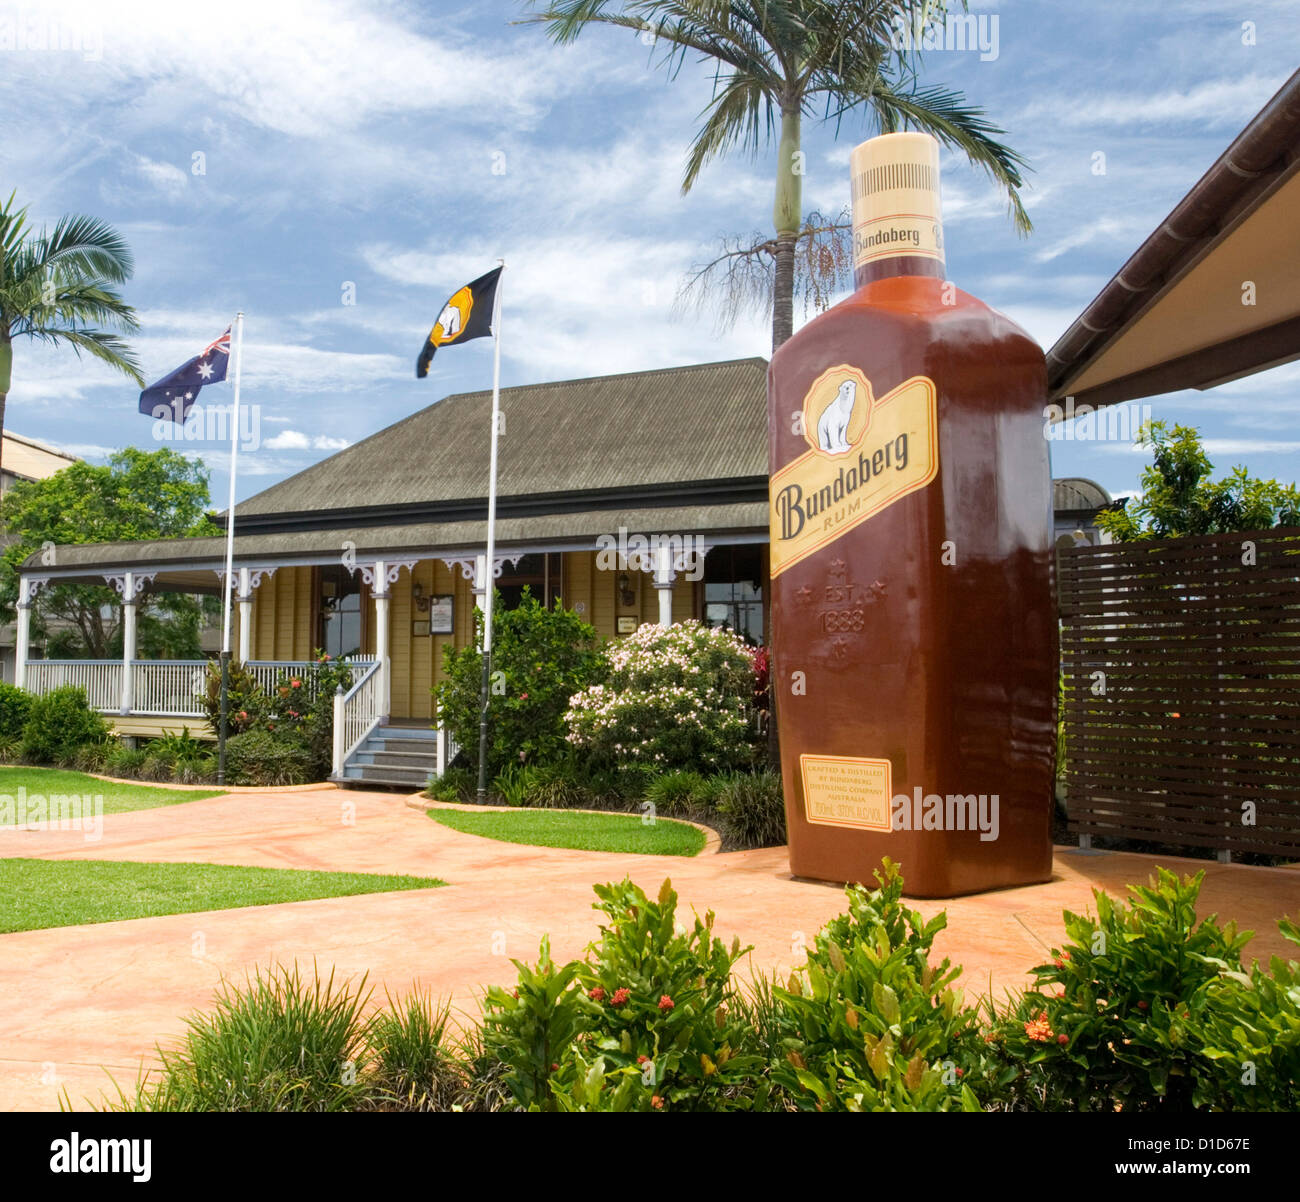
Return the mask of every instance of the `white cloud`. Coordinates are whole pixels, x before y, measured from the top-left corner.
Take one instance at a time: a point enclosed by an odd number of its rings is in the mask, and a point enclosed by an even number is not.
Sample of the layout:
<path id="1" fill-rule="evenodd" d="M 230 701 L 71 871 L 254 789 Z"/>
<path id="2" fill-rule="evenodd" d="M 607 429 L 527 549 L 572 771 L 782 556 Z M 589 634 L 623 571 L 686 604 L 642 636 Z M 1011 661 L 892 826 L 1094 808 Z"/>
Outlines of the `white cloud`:
<path id="1" fill-rule="evenodd" d="M 350 445 L 349 440 L 323 435 L 309 435 L 297 430 L 289 429 L 262 441 L 261 447 L 272 450 L 323 450 L 334 451 L 341 450 Z"/>

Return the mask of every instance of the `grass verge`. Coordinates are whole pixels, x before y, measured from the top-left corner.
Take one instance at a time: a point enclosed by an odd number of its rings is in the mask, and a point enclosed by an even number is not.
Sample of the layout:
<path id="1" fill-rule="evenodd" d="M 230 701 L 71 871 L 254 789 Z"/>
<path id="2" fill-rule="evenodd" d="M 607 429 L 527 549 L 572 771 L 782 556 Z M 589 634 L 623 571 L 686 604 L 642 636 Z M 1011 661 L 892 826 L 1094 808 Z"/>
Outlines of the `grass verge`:
<path id="1" fill-rule="evenodd" d="M 592 813 L 557 810 L 466 811 L 462 810 L 430 809 L 427 814 L 436 821 L 459 831 L 511 843 L 580 850 L 662 855 L 693 856 L 701 851 L 706 841 L 705 834 L 695 826 L 661 818 L 646 824 L 636 815 Z"/>
<path id="2" fill-rule="evenodd" d="M 0 913 L 0 933 L 204 911 L 231 909 L 317 899 L 443 886 L 439 879 L 397 875 L 261 868 L 197 863 L 166 863 L 0 858 L 0 895 L 7 899 Z"/>
<path id="3" fill-rule="evenodd" d="M 80 772 L 27 766 L 0 767 L 0 797 L 11 799 L 8 808 L 0 802 L 0 829 L 25 821 L 27 816 L 16 812 L 20 789 L 24 790 L 29 804 L 33 796 L 49 797 L 59 795 L 88 796 L 97 800 L 102 798 L 102 814 L 121 813 L 170 805 L 223 795 L 224 790 L 181 790 L 144 784 L 121 784 L 103 780 Z"/>

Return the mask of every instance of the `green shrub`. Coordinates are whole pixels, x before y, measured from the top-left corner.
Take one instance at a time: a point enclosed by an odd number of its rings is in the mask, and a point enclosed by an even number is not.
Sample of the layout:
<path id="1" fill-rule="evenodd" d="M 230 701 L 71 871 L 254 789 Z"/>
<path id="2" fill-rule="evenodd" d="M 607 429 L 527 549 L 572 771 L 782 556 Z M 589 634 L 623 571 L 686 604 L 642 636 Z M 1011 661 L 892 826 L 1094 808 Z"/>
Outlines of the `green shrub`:
<path id="1" fill-rule="evenodd" d="M 565 717 L 573 747 L 613 765 L 637 764 L 663 772 L 678 769 L 716 771 L 748 765 L 753 755 L 748 741 L 753 700 L 754 669 L 750 652 L 735 633 L 691 621 L 668 626 L 642 625 L 636 632 L 607 646 L 608 678 L 572 696 Z"/>
<path id="2" fill-rule="evenodd" d="M 335 987 L 333 972 L 326 981 L 303 982 L 296 967 L 257 973 L 243 989 L 224 984 L 212 1012 L 190 1017 L 187 1034 L 177 1048 L 160 1050 L 162 1066 L 156 1078 L 142 1087 L 134 1103 L 137 1109 L 217 1112 L 342 1111 L 363 1108 L 368 1087 L 362 1072 L 364 1025 L 360 1016 L 367 999 L 363 980 L 355 990 L 347 983 Z"/>
<path id="3" fill-rule="evenodd" d="M 875 875 L 879 889 L 848 888 L 849 912 L 830 921 L 817 936 L 804 969 L 791 976 L 788 988 L 773 991 L 782 1012 L 776 1022 L 786 1030 L 772 1075 L 800 1109 L 822 1111 L 940 1111 L 981 1108 L 973 1091 L 960 1080 L 977 1044 L 978 1015 L 952 986 L 961 972 L 946 960 L 931 965 L 929 957 L 934 936 L 947 925 L 943 913 L 928 922 L 901 903 L 902 879 L 897 867 L 886 859 Z"/>
<path id="4" fill-rule="evenodd" d="M 226 746 L 226 778 L 228 783 L 240 785 L 279 786 L 307 783 L 313 779 L 311 754 L 297 738 L 277 735 L 269 730 L 251 730 L 228 739 Z"/>
<path id="5" fill-rule="evenodd" d="M 787 840 L 786 818 L 781 774 L 773 771 L 736 772 L 715 776 L 709 782 L 723 835 L 729 848 L 757 848 L 783 845 Z"/>
<path id="6" fill-rule="evenodd" d="M 650 779 L 642 798 L 653 807 L 656 814 L 667 816 L 686 814 L 708 807 L 712 804 L 715 794 L 701 774 L 687 770 L 677 770 Z"/>
<path id="7" fill-rule="evenodd" d="M 565 715 L 570 697 L 598 679 L 604 666 L 595 629 L 558 603 L 549 609 L 525 590 L 519 607 L 507 610 L 498 599 L 494 609 L 492 668 L 493 682 L 489 697 L 488 772 L 491 779 L 508 766 L 549 762 L 567 753 Z M 448 648 L 444 654 L 444 680 L 436 690 L 438 719 L 464 748 L 478 748 L 480 715 L 482 614 L 475 610 L 476 635 L 474 644 L 459 651 Z"/>
<path id="8" fill-rule="evenodd" d="M 80 748 L 88 744 L 103 742 L 109 732 L 104 718 L 89 706 L 85 690 L 74 686 L 62 686 L 33 699 L 22 735 L 22 754 L 35 763 L 51 763 L 70 762 Z"/>
<path id="9" fill-rule="evenodd" d="M 599 800 L 580 778 L 580 770 L 570 761 L 559 761 L 554 763 L 539 765 L 532 769 L 524 804 L 530 807 L 554 809 L 581 809 L 594 807 Z"/>
<path id="10" fill-rule="evenodd" d="M 75 770 L 88 773 L 102 773 L 113 749 L 120 745 L 114 736 L 109 735 L 103 740 L 86 744 L 79 748 L 72 757 L 72 766 Z"/>
<path id="11" fill-rule="evenodd" d="M 465 1087 L 464 1068 L 446 1042 L 450 1006 L 436 1003 L 427 995 L 416 991 L 398 1002 L 389 996 L 387 1007 L 376 1012 L 366 1028 L 365 1041 L 373 1060 L 367 1078 L 370 1105 L 378 1109 L 423 1112 L 449 1111 L 458 1102 Z"/>
<path id="12" fill-rule="evenodd" d="M 440 778 L 432 778 L 424 794 L 436 800 L 457 803 L 472 800 L 476 793 L 476 775 L 466 768 L 453 766 L 446 769 Z"/>
<path id="13" fill-rule="evenodd" d="M 32 694 L 12 684 L 0 682 L 0 740 L 20 740 L 34 699 Z"/>
<path id="14" fill-rule="evenodd" d="M 306 748 L 309 756 L 308 779 L 325 779 L 332 769 L 333 741 L 333 709 L 336 690 L 341 686 L 346 693 L 351 687 L 353 672 L 347 661 L 334 659 L 317 648 L 310 663 L 281 674 L 269 700 L 270 708 L 266 726 L 280 735 L 294 738 Z"/>
<path id="15" fill-rule="evenodd" d="M 1033 969 L 1034 985 L 995 1029 L 995 1039 L 1005 1068 L 1013 1070 L 1002 1096 L 1008 1104 L 1046 1110 L 1087 1111 L 1183 1111 L 1193 1108 L 1198 1078 L 1208 1067 L 1198 1048 L 1197 1030 L 1207 1024 L 1214 1030 L 1213 1000 L 1227 1001 L 1229 1014 L 1237 999 L 1223 992 L 1222 975 L 1242 974 L 1240 952 L 1251 936 L 1232 925 L 1220 927 L 1213 916 L 1198 922 L 1195 906 L 1204 873 L 1182 879 L 1160 868 L 1149 887 L 1129 886 L 1133 901 L 1126 905 L 1095 889 L 1097 918 L 1064 913 L 1068 941 L 1063 949 L 1053 949 L 1053 962 Z"/>
<path id="16" fill-rule="evenodd" d="M 201 751 L 192 756 L 178 756 L 173 766 L 173 779 L 178 783 L 186 784 L 209 783 L 215 782 L 217 771 L 217 754 L 211 751 Z"/>
<path id="17" fill-rule="evenodd" d="M 525 805 L 529 794 L 536 781 L 536 769 L 529 765 L 515 764 L 504 768 L 491 783 L 490 792 L 497 801 L 508 806 L 517 807 Z"/>
<path id="18" fill-rule="evenodd" d="M 22 737 L 4 736 L 0 738 L 0 764 L 15 764 L 20 761 L 22 754 Z"/>

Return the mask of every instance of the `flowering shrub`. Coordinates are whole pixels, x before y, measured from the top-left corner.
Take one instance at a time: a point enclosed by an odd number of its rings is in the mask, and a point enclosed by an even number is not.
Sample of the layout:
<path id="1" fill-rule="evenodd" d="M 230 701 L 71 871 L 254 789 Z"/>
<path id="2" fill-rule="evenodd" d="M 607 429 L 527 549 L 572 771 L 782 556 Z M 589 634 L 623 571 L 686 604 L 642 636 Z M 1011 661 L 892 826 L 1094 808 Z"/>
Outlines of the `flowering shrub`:
<path id="1" fill-rule="evenodd" d="M 1079 1111 L 1188 1110 L 1210 1100 L 1222 1108 L 1224 1099 L 1214 1096 L 1215 1060 L 1229 1062 L 1217 1077 L 1237 1077 L 1233 1057 L 1250 1061 L 1250 1048 L 1230 1030 L 1241 1021 L 1223 1022 L 1236 1011 L 1243 982 L 1241 950 L 1251 936 L 1230 924 L 1221 928 L 1212 916 L 1197 923 L 1195 905 L 1204 873 L 1182 879 L 1160 868 L 1150 887 L 1130 886 L 1131 906 L 1096 890 L 1097 918 L 1064 913 L 1069 943 L 1034 971 L 1035 985 L 991 1032 L 992 1051 L 1004 1058 L 1004 1101 L 1018 1108 Z M 1300 999 L 1292 1002 L 1291 1073 L 1294 1077 L 1300 1038 Z M 1273 1086 L 1286 1093 L 1285 1074 L 1270 1073 Z M 1271 1047 L 1252 1062 L 1261 1070 L 1274 1054 Z M 1267 995 L 1271 981 L 1255 980 L 1255 996 Z M 1300 1091 L 1300 1082 L 1289 1085 L 1292 1098 Z"/>
<path id="2" fill-rule="evenodd" d="M 607 646 L 608 679 L 572 696 L 565 716 L 570 744 L 602 760 L 622 764 L 642 764 L 663 770 L 684 769 L 716 771 L 745 765 L 752 758 L 747 738 L 755 684 L 751 652 L 735 633 L 689 621 L 669 626 L 643 625 L 633 634 Z"/>

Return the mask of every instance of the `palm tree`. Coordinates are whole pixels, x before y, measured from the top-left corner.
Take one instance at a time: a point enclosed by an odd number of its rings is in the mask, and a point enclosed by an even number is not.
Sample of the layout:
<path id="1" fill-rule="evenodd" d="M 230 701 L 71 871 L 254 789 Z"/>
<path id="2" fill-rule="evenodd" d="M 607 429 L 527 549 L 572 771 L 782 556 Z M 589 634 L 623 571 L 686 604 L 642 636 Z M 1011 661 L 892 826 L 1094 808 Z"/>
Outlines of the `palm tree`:
<path id="1" fill-rule="evenodd" d="M 11 383 L 14 339 L 23 336 L 51 344 L 69 344 L 79 357 L 83 351 L 111 366 L 142 386 L 144 382 L 137 359 L 127 343 L 111 329 L 133 334 L 138 328 L 135 313 L 113 288 L 131 278 L 134 260 L 123 239 L 112 227 L 92 217 L 73 215 L 61 217 L 51 233 L 35 233 L 27 226 L 26 209 L 15 210 L 13 193 L 0 209 L 0 436 L 4 427 L 5 406 Z"/>
<path id="2" fill-rule="evenodd" d="M 914 128 L 932 134 L 943 145 L 959 151 L 1005 189 L 1017 228 L 1027 233 L 1031 225 L 1019 197 L 1024 159 L 994 139 L 1003 132 L 955 91 L 918 83 L 916 59 L 906 48 L 917 40 L 899 36 L 903 29 L 917 31 L 946 14 L 946 0 L 617 0 L 532 0 L 541 7 L 525 23 L 543 23 L 556 44 L 572 43 L 589 24 L 613 25 L 649 34 L 666 48 L 661 63 L 674 78 L 690 53 L 714 62 L 714 90 L 688 157 L 681 191 L 688 192 L 708 162 L 737 144 L 756 154 L 762 144 L 778 140 L 774 217 L 772 312 L 773 350 L 792 334 L 796 244 L 801 233 L 802 121 L 805 116 L 840 122 L 856 109 L 866 111 L 882 133 Z"/>

